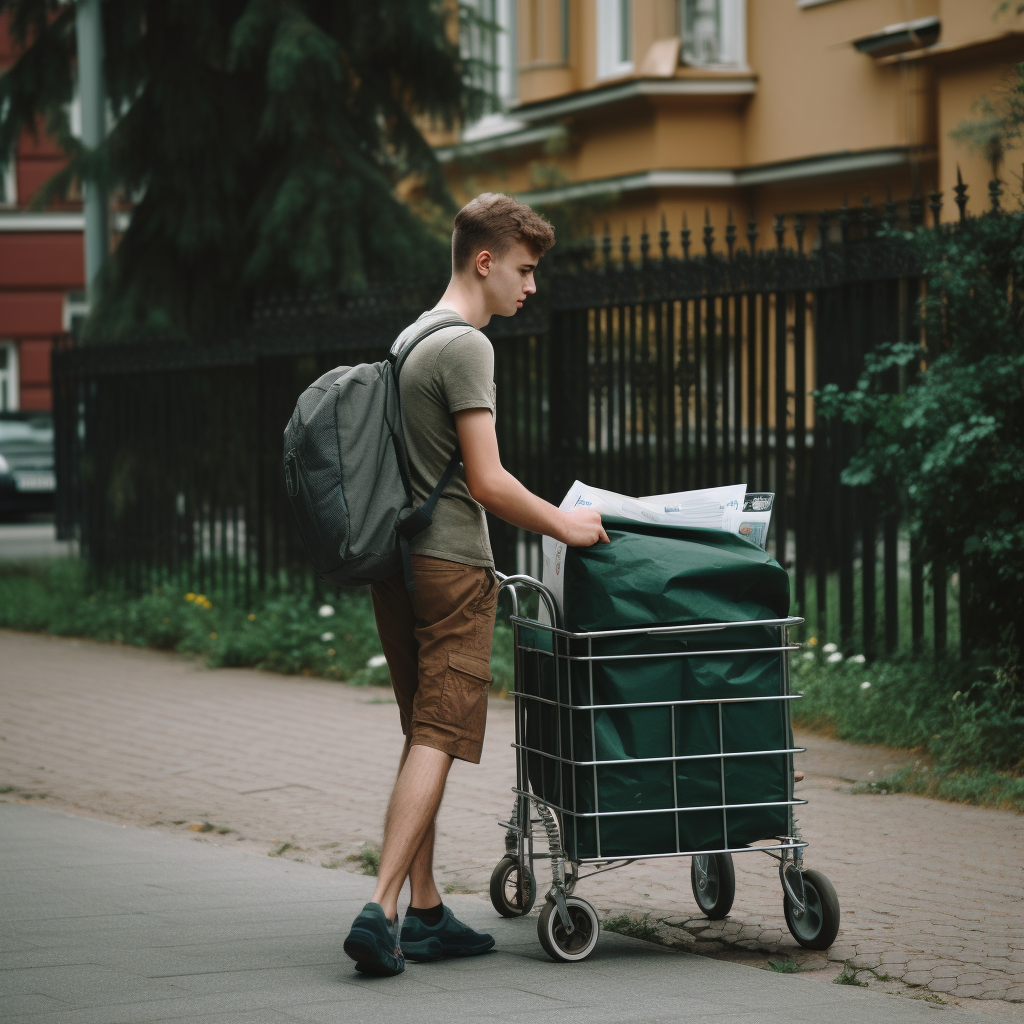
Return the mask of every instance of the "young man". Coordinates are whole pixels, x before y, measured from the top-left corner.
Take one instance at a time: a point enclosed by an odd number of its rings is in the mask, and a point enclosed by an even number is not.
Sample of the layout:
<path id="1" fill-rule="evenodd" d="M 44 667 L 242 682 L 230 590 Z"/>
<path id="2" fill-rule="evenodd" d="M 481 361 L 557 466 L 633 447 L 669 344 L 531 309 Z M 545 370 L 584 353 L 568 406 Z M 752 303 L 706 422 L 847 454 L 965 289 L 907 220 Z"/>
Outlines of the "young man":
<path id="1" fill-rule="evenodd" d="M 453 758 L 479 763 L 484 734 L 497 589 L 484 509 L 518 527 L 581 547 L 608 540 L 598 513 L 584 508 L 566 513 L 532 494 L 501 466 L 496 436 L 492 345 L 480 331 L 494 315 L 512 316 L 536 290 L 533 273 L 541 256 L 554 244 L 553 228 L 530 208 L 503 194 L 480 194 L 457 214 L 452 241 L 452 279 L 440 302 L 406 330 L 395 343 L 393 353 L 432 324 L 460 319 L 466 323 L 438 330 L 417 344 L 405 361 L 400 376 L 400 400 L 416 502 L 424 502 L 440 478 L 458 444 L 463 462 L 437 503 L 431 526 L 411 541 L 414 592 L 407 591 L 402 573 L 371 587 L 376 621 L 400 712 L 405 745 L 387 814 L 376 891 L 355 921 L 343 948 L 364 973 L 392 975 L 402 972 L 405 959 L 424 961 L 483 953 L 495 945 L 492 937 L 462 925 L 442 902 L 433 877 L 434 824 Z M 397 900 L 407 877 L 411 888 L 410 904 L 399 937 Z"/>

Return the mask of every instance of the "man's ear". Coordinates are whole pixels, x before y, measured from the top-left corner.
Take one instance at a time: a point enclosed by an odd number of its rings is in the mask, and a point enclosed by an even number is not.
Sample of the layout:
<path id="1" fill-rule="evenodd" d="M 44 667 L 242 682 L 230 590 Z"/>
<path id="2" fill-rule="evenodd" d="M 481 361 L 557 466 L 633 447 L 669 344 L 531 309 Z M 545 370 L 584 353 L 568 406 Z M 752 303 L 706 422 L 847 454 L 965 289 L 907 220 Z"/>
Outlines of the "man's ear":
<path id="1" fill-rule="evenodd" d="M 493 255 L 487 250 L 481 250 L 477 255 L 475 259 L 475 267 L 478 273 L 483 277 L 489 276 L 490 269 L 494 261 Z"/>

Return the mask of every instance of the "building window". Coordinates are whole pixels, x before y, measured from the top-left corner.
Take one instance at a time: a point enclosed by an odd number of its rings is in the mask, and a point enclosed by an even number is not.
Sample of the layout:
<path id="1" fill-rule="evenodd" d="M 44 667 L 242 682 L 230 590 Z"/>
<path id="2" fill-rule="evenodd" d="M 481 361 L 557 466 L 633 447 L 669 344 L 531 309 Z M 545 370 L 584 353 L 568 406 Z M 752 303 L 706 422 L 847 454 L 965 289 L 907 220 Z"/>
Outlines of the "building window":
<path id="1" fill-rule="evenodd" d="M 680 17 L 683 61 L 689 65 L 701 67 L 742 67 L 746 65 L 745 38 L 745 0 L 680 0 Z"/>
<path id="2" fill-rule="evenodd" d="M 12 152 L 9 160 L 0 173 L 0 207 L 11 207 L 17 205 L 17 175 L 16 154 Z"/>
<path id="3" fill-rule="evenodd" d="M 518 91 L 517 87 L 516 0 L 464 0 L 460 5 L 460 46 L 463 56 L 470 62 L 469 79 L 472 84 L 488 93 L 499 110 L 514 104 Z"/>
<path id="4" fill-rule="evenodd" d="M 12 341 L 0 341 L 0 411 L 17 411 L 19 407 L 18 356 L 17 344 Z"/>
<path id="5" fill-rule="evenodd" d="M 570 55 L 569 12 L 569 0 L 526 0 L 520 7 L 521 22 L 520 27 L 521 35 L 519 51 L 520 68 L 555 67 L 568 65 Z"/>
<path id="6" fill-rule="evenodd" d="M 599 79 L 615 77 L 632 73 L 634 66 L 632 56 L 632 0 L 597 0 L 597 42 L 598 48 L 597 75 Z"/>

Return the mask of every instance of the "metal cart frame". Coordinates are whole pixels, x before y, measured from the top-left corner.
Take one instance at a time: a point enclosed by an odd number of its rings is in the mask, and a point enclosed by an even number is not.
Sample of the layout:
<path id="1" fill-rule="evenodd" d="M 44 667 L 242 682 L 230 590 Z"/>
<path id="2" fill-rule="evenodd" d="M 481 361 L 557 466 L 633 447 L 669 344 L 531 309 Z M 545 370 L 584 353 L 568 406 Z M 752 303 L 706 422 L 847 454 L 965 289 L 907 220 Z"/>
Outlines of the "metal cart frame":
<path id="1" fill-rule="evenodd" d="M 802 695 L 790 692 L 789 651 L 800 649 L 789 641 L 789 629 L 805 621 L 797 616 L 781 619 L 638 628 L 582 633 L 564 630 L 553 594 L 542 583 L 526 575 L 499 576 L 499 587 L 511 596 L 515 657 L 515 730 L 516 770 L 515 801 L 509 821 L 503 821 L 506 852 L 491 876 L 491 900 L 504 917 L 527 914 L 535 902 L 536 827 L 544 830 L 553 877 L 538 924 L 541 943 L 554 960 L 584 960 L 596 945 L 600 924 L 592 905 L 574 895 L 578 882 L 640 860 L 691 857 L 691 885 L 700 910 L 713 919 L 725 916 L 733 903 L 734 879 L 731 857 L 734 853 L 761 852 L 777 860 L 787 924 L 797 941 L 808 948 L 827 949 L 838 930 L 839 906 L 830 882 L 818 872 L 805 872 L 802 853 L 808 844 L 800 837 L 792 809 L 807 802 L 794 796 L 793 755 L 806 749 L 794 747 L 788 704 Z M 601 811 L 597 768 L 624 760 L 598 760 L 594 724 L 598 710 L 667 707 L 672 717 L 672 749 L 671 756 L 623 759 L 631 764 L 704 760 L 719 760 L 719 805 L 679 807 L 677 773 L 673 771 L 673 807 L 654 810 Z M 686 657 L 775 652 L 781 657 L 781 687 L 778 695 L 606 704 L 594 700 L 593 665 L 595 661 Z M 779 643 L 772 646 L 627 654 L 594 654 L 593 643 L 600 638 L 714 634 L 748 626 L 777 628 Z M 611 857 L 601 854 L 601 819 L 628 815 L 675 814 L 676 851 L 625 857 Z M 771 701 L 782 706 L 785 748 L 773 750 L 729 752 L 724 748 L 723 705 Z M 785 800 L 731 805 L 726 798 L 725 758 L 782 754 L 786 767 Z M 572 731 L 572 712 L 590 713 L 591 758 L 586 761 L 565 757 L 561 718 L 558 714 L 557 755 L 527 745 L 526 713 L 530 701 L 570 712 L 569 727 Z M 539 795 L 530 784 L 527 755 L 536 754 L 572 767 L 575 791 L 575 768 L 593 769 L 593 811 L 567 810 L 564 803 L 563 776 L 559 775 L 560 802 Z M 719 745 L 716 753 L 690 754 L 676 750 L 676 709 L 694 705 L 717 705 Z M 729 844 L 727 811 L 745 808 L 786 806 L 787 834 L 748 845 Z M 724 844 L 718 849 L 685 850 L 680 847 L 679 814 L 721 810 Z M 553 658 L 556 700 L 521 691 L 524 657 Z M 562 840 L 567 818 L 595 820 L 596 855 L 569 861 Z M 581 703 L 562 700 L 561 672 L 568 672 L 570 662 L 588 662 L 590 686 L 589 702 Z M 519 586 L 537 594 L 547 613 L 548 623 L 525 617 L 520 611 Z M 551 651 L 521 644 L 521 626 L 551 635 Z M 581 875 L 583 865 L 594 865 L 594 870 Z M 574 653 L 583 642 L 587 653 Z"/>

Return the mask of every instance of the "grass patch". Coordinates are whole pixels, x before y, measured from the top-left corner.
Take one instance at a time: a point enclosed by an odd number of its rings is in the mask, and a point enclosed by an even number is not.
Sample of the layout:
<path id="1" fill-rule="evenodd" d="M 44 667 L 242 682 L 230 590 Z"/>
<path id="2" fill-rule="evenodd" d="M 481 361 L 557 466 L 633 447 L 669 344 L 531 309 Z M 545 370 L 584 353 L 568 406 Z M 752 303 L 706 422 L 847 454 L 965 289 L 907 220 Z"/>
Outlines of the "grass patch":
<path id="1" fill-rule="evenodd" d="M 250 606 L 240 606 L 230 594 L 165 582 L 138 596 L 123 590 L 91 587 L 84 562 L 73 559 L 56 559 L 48 562 L 0 563 L 0 628 L 87 638 L 133 646 L 177 651 L 201 657 L 211 667 L 245 667 L 338 680 L 353 685 L 388 686 L 390 680 L 375 625 L 368 587 L 350 591 L 291 594 L 278 589 L 254 597 Z M 496 627 L 492 667 L 495 690 L 511 689 L 513 672 L 512 629 L 501 621 Z"/>
<path id="2" fill-rule="evenodd" d="M 936 768 L 922 763 L 899 769 L 881 780 L 855 786 L 852 792 L 884 796 L 890 793 L 908 793 L 947 801 L 1008 810 L 1024 813 L 1024 778 L 1008 773 L 983 769 L 971 771 L 940 767 Z"/>
<path id="3" fill-rule="evenodd" d="M 268 853 L 268 856 L 275 857 L 282 857 L 288 850 L 295 849 L 299 849 L 295 845 L 289 842 L 284 842 L 279 844 L 276 848 Z"/>
<path id="4" fill-rule="evenodd" d="M 844 964 L 842 973 L 832 982 L 835 984 L 862 987 L 868 987 L 866 982 L 859 981 L 857 976 L 859 971 L 852 967 L 848 962 Z"/>
<path id="5" fill-rule="evenodd" d="M 657 926 L 652 922 L 650 913 L 644 913 L 639 915 L 626 913 L 605 919 L 601 926 L 607 931 L 614 932 L 626 936 L 653 942 L 658 941 L 658 933 Z"/>
<path id="6" fill-rule="evenodd" d="M 782 961 L 767 960 L 767 963 L 770 970 L 776 973 L 791 974 L 799 973 L 801 969 L 800 965 L 791 957 Z"/>
<path id="7" fill-rule="evenodd" d="M 924 756 L 915 764 L 855 791 L 875 793 L 908 792 L 956 802 L 1024 811 L 1024 677 L 1013 649 L 992 663 L 899 658 L 869 662 L 862 656 L 845 657 L 832 645 L 820 646 L 810 641 L 792 657 L 792 687 L 804 697 L 792 705 L 794 724 L 822 731 L 843 740 L 921 751 Z"/>
<path id="8" fill-rule="evenodd" d="M 364 875 L 377 876 L 379 871 L 380 857 L 380 851 L 377 845 L 366 843 L 359 852 L 349 855 L 346 860 L 357 865 Z"/>

